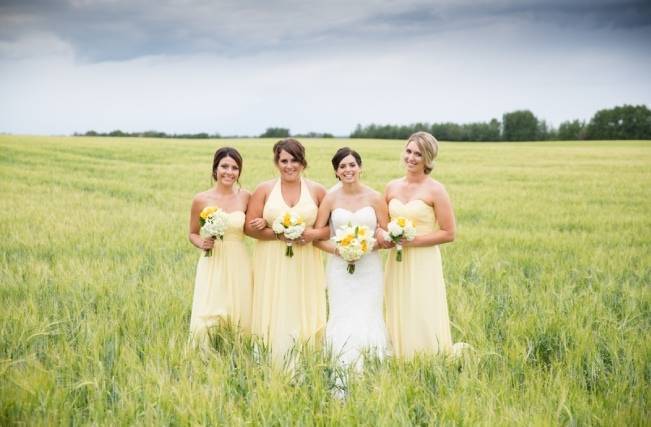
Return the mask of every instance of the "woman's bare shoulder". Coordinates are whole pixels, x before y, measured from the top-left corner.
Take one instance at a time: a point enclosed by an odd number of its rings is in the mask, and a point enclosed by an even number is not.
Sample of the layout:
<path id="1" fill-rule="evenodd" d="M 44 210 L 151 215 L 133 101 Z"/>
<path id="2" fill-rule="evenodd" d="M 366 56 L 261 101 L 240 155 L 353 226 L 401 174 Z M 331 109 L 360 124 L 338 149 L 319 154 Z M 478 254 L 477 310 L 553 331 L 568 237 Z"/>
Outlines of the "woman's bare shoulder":
<path id="1" fill-rule="evenodd" d="M 209 189 L 204 191 L 196 193 L 193 198 L 193 203 L 198 202 L 196 203 L 208 201 L 212 198 L 211 195 L 213 193 L 213 189 Z"/>
<path id="2" fill-rule="evenodd" d="M 276 179 L 271 179 L 262 182 L 258 184 L 253 192 L 253 194 L 261 192 L 265 193 L 269 193 L 273 187 L 276 181 Z"/>
<path id="3" fill-rule="evenodd" d="M 306 182 L 309 188 L 314 191 L 321 191 L 326 192 L 326 190 L 325 186 L 318 182 L 309 179 L 305 179 Z"/>

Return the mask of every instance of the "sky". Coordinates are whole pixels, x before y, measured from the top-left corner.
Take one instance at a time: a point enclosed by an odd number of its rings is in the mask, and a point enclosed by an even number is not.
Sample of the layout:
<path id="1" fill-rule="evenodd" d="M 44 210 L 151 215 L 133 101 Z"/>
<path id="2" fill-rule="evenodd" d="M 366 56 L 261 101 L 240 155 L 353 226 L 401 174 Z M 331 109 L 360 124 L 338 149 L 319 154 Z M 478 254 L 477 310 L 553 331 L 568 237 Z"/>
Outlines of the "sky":
<path id="1" fill-rule="evenodd" d="M 651 1 L 569 0 L 344 1 L 75 0 L 0 0 L 0 133 L 62 135 L 91 130 L 106 132 L 117 129 L 130 132 L 156 130 L 172 133 L 218 133 L 222 135 L 258 135 L 269 127 L 288 127 L 292 133 L 327 132 L 346 137 L 359 124 L 406 124 L 418 122 L 475 122 L 501 118 L 503 113 L 526 108 L 555 127 L 565 120 L 588 120 L 597 110 L 627 104 L 651 106 Z"/>

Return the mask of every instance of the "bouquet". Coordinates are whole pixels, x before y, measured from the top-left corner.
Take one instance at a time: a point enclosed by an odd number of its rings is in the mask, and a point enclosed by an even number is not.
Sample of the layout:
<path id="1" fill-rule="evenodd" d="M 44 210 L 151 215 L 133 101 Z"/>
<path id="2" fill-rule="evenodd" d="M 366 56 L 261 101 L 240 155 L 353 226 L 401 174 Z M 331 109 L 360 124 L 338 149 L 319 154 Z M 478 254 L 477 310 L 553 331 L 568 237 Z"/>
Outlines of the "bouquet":
<path id="1" fill-rule="evenodd" d="M 397 252 L 396 257 L 396 261 L 401 262 L 402 260 L 402 252 L 403 246 L 399 243 L 403 240 L 412 241 L 417 233 L 412 221 L 404 217 L 400 216 L 389 222 L 388 227 L 388 233 L 390 238 L 396 245 Z"/>
<path id="2" fill-rule="evenodd" d="M 375 244 L 375 240 L 371 235 L 369 228 L 363 225 L 359 226 L 354 226 L 349 223 L 347 226 L 342 226 L 336 230 L 336 234 L 332 239 L 335 243 L 341 257 L 348 262 L 347 272 L 353 274 L 355 270 L 355 262 L 371 250 Z"/>
<path id="3" fill-rule="evenodd" d="M 226 213 L 221 209 L 217 207 L 205 207 L 200 214 L 200 225 L 201 223 L 200 236 L 203 238 L 219 238 L 222 240 L 228 224 L 228 218 Z M 205 251 L 204 257 L 212 256 L 212 248 Z"/>
<path id="4" fill-rule="evenodd" d="M 283 235 L 286 239 L 286 246 L 287 244 L 285 255 L 292 258 L 294 254 L 292 246 L 292 241 L 298 239 L 303 233 L 305 229 L 305 223 L 302 217 L 294 212 L 288 211 L 276 218 L 272 225 L 273 232 L 278 236 Z"/>

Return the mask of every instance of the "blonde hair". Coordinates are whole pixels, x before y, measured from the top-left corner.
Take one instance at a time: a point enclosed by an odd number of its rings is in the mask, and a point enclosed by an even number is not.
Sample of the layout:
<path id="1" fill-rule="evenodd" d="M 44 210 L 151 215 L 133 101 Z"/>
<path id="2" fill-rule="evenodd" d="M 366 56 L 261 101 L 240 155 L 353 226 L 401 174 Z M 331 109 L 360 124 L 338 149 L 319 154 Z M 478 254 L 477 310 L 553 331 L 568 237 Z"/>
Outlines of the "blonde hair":
<path id="1" fill-rule="evenodd" d="M 424 173 L 429 174 L 433 169 L 433 164 L 438 154 L 438 142 L 434 136 L 427 132 L 421 131 L 412 134 L 408 139 L 406 144 L 413 142 L 416 144 L 421 152 L 424 163 Z"/>

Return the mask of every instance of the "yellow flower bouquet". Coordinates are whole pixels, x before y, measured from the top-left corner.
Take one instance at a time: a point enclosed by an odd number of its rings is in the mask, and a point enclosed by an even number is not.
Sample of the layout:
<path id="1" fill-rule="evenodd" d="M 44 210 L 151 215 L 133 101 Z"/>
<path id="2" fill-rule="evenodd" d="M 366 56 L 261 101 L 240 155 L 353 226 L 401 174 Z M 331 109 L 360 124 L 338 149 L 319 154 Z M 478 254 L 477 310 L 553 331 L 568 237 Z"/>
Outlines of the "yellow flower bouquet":
<path id="1" fill-rule="evenodd" d="M 350 224 L 343 226 L 336 230 L 335 236 L 331 239 L 335 242 L 339 255 L 348 263 L 347 272 L 353 274 L 355 270 L 355 262 L 373 249 L 375 242 L 368 227 L 363 225 L 358 225 L 354 226 Z"/>

